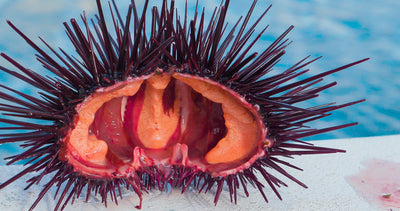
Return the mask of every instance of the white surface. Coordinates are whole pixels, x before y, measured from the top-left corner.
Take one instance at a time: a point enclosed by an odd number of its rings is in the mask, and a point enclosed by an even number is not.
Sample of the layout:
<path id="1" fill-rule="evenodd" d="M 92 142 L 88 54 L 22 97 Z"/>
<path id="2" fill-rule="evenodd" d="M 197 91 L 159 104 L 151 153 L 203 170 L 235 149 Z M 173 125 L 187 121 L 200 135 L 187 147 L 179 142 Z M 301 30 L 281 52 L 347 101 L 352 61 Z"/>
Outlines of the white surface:
<path id="1" fill-rule="evenodd" d="M 189 190 L 184 194 L 180 194 L 180 190 L 173 190 L 169 193 L 156 191 L 144 195 L 142 210 L 264 210 L 389 210 L 391 209 L 372 205 L 356 193 L 346 180 L 346 177 L 356 174 L 364 167 L 362 163 L 372 159 L 385 160 L 400 163 L 400 157 L 398 150 L 400 146 L 400 135 L 395 136 L 387 136 L 338 140 L 318 141 L 312 143 L 321 146 L 345 149 L 348 152 L 335 154 L 299 156 L 290 162 L 304 169 L 304 171 L 288 171 L 309 186 L 307 190 L 287 180 L 289 187 L 279 189 L 284 201 L 280 201 L 268 188 L 266 193 L 270 201 L 267 205 L 257 190 L 250 187 L 250 198 L 245 197 L 240 188 L 238 192 L 238 205 L 230 204 L 228 190 L 222 192 L 218 205 L 215 207 L 213 203 L 213 194 L 199 194 L 194 190 Z M 0 210 L 28 210 L 41 189 L 41 185 L 33 187 L 27 191 L 23 191 L 25 184 L 24 180 L 20 180 L 0 191 Z M 87 204 L 81 198 L 72 205 L 68 205 L 66 210 L 83 210 L 87 211 L 96 210 L 134 210 L 138 202 L 136 195 L 126 191 L 124 199 L 119 201 L 119 207 L 110 201 L 107 209 L 98 200 L 93 198 Z M 52 210 L 56 204 L 53 198 L 55 189 L 52 189 L 39 204 L 36 210 Z M 0 166 L 0 182 L 19 172 L 22 166 Z M 400 210 L 397 207 L 391 210 Z"/>

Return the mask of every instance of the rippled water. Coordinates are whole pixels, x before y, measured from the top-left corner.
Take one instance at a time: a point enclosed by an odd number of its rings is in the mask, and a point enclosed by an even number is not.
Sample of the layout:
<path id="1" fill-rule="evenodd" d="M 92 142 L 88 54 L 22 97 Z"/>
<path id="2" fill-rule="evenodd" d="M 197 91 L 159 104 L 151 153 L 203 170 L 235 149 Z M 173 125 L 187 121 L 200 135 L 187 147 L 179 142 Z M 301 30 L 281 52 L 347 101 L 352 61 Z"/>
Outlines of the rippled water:
<path id="1" fill-rule="evenodd" d="M 277 73 L 308 55 L 324 57 L 310 66 L 310 76 L 363 58 L 370 57 L 369 61 L 326 78 L 325 82 L 338 81 L 338 86 L 324 92 L 319 98 L 304 104 L 304 106 L 311 106 L 333 102 L 341 103 L 366 98 L 366 102 L 333 113 L 333 115 L 313 124 L 314 127 L 325 127 L 352 122 L 360 122 L 357 126 L 309 138 L 309 140 L 372 136 L 394 134 L 400 133 L 400 16 L 400 1 L 395 0 L 377 1 L 345 0 L 332 1 L 292 0 L 259 1 L 254 15 L 260 14 L 271 2 L 273 6 L 261 25 L 271 25 L 254 50 L 260 51 L 292 24 L 296 27 L 287 37 L 293 41 L 281 63 L 276 69 Z M 37 36 L 41 36 L 55 47 L 59 46 L 71 53 L 74 53 L 66 37 L 61 23 L 73 17 L 77 18 L 84 8 L 88 16 L 92 18 L 95 11 L 95 0 L 82 0 L 78 2 L 66 0 L 2 0 L 0 4 L 0 51 L 6 53 L 31 69 L 41 72 L 43 68 L 35 60 L 33 51 L 5 23 L 6 18 L 11 20 L 29 36 L 38 41 Z M 227 18 L 231 24 L 235 23 L 240 15 L 244 16 L 251 3 L 243 1 L 232 1 L 230 11 Z M 36 95 L 27 85 L 16 81 L 10 77 L 0 73 L 0 83 L 12 87 L 30 94 Z M 18 150 L 15 145 L 0 145 L 0 157 L 2 158 Z M 219 3 L 213 0 L 202 1 L 201 6 L 206 6 L 206 13 L 210 14 Z M 178 0 L 176 4 L 180 11 L 184 11 L 183 0 Z M 119 0 L 118 4 L 123 8 L 128 4 L 129 0 Z M 10 67 L 4 59 L 0 59 L 0 65 Z M 189 11 L 193 11 L 195 4 L 189 3 Z M 137 1 L 138 5 L 142 5 L 142 1 Z"/>

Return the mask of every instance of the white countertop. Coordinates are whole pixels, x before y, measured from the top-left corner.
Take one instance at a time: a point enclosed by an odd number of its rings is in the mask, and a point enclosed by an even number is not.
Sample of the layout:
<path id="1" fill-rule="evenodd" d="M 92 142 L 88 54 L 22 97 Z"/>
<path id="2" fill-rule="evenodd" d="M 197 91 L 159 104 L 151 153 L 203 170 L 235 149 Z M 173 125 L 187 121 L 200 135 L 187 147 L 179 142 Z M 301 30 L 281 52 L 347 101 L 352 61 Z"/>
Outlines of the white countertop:
<path id="1" fill-rule="evenodd" d="M 238 205 L 231 204 L 227 190 L 221 194 L 220 199 L 216 208 L 213 202 L 213 194 L 199 194 L 194 190 L 188 190 L 182 195 L 178 189 L 167 192 L 154 191 L 144 195 L 142 210 L 231 210 L 327 210 L 400 210 L 400 135 L 394 136 L 386 136 L 335 140 L 319 141 L 313 141 L 314 145 L 337 148 L 348 150 L 347 152 L 334 154 L 297 156 L 295 159 L 291 159 L 291 163 L 303 168 L 304 172 L 288 169 L 289 172 L 306 184 L 309 188 L 305 189 L 286 179 L 283 180 L 290 186 L 279 189 L 284 201 L 280 201 L 267 187 L 265 192 L 269 200 L 267 205 L 257 190 L 249 187 L 250 197 L 246 198 L 241 189 L 238 190 Z M 25 180 L 21 179 L 0 191 L 0 210 L 16 211 L 28 210 L 41 189 L 41 185 L 33 187 L 24 192 Z M 118 207 L 113 202 L 109 202 L 106 209 L 99 199 L 93 198 L 87 203 L 81 198 L 65 209 L 75 211 L 82 210 L 86 211 L 115 210 L 134 210 L 139 201 L 136 195 L 129 191 L 124 194 L 124 199 L 119 201 Z M 52 210 L 56 203 L 53 199 L 55 188 L 43 198 L 35 210 Z M 22 166 L 0 166 L 0 182 L 19 172 Z M 384 194 L 390 194 L 388 199 L 383 198 Z M 367 167 L 374 168 L 370 173 Z M 363 174 L 357 177 L 359 173 Z"/>

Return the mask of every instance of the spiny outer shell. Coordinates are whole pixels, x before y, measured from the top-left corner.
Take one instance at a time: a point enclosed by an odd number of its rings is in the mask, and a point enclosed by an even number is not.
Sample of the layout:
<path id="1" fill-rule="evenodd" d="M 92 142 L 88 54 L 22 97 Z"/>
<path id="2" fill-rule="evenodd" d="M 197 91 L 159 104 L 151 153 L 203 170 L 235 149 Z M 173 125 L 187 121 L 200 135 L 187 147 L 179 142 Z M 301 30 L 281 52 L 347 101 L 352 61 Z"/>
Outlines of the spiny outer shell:
<path id="1" fill-rule="evenodd" d="M 237 190 L 241 185 L 246 196 L 250 195 L 245 187 L 249 184 L 258 189 L 267 202 L 264 186 L 255 173 L 260 173 L 274 193 L 281 199 L 276 187 L 287 185 L 272 174 L 277 172 L 304 187 L 307 187 L 287 172 L 284 168 L 299 168 L 281 160 L 280 157 L 290 157 L 297 155 L 318 154 L 344 152 L 343 150 L 319 147 L 301 141 L 302 138 L 343 128 L 354 125 L 353 123 L 319 129 L 310 129 L 306 124 L 327 116 L 332 111 L 362 102 L 361 100 L 340 105 L 328 104 L 307 108 L 302 108 L 294 104 L 317 97 L 321 91 L 336 85 L 336 82 L 314 87 L 326 76 L 368 60 L 364 59 L 297 81 L 291 80 L 307 72 L 304 67 L 318 59 L 309 60 L 307 57 L 283 72 L 270 76 L 272 69 L 281 59 L 289 43 L 285 36 L 293 29 L 292 25 L 263 52 L 248 54 L 253 46 L 267 28 L 266 26 L 253 41 L 249 42 L 257 25 L 268 11 L 269 6 L 252 25 L 248 27 L 248 22 L 256 5 L 255 0 L 241 25 L 237 22 L 230 32 L 225 33 L 225 19 L 230 1 L 226 0 L 213 15 L 208 24 L 204 20 L 204 12 L 199 16 L 195 13 L 193 20 L 187 20 L 187 14 L 181 19 L 174 14 L 175 10 L 173 0 L 170 5 L 164 0 L 160 11 L 155 7 L 152 11 L 153 17 L 150 36 L 146 37 L 145 14 L 150 1 L 146 0 L 142 15 L 138 15 L 134 1 L 129 8 L 127 18 L 123 21 L 113 1 L 115 13 L 112 14 L 116 38 L 112 37 L 106 23 L 101 3 L 97 0 L 97 5 L 99 10 L 98 23 L 93 22 L 94 30 L 90 30 L 86 15 L 82 16 L 84 27 L 80 27 L 75 19 L 65 24 L 67 34 L 75 47 L 79 58 L 67 55 L 63 50 L 58 53 L 41 39 L 60 61 L 57 61 L 38 46 L 9 21 L 8 23 L 24 40 L 38 52 L 37 59 L 49 71 L 58 76 L 47 78 L 23 66 L 2 52 L 1 56 L 15 66 L 22 74 L 1 66 L 2 71 L 39 89 L 41 98 L 33 97 L 1 84 L 0 98 L 6 101 L 0 108 L 7 115 L 23 119 L 12 120 L 0 117 L 0 122 L 12 125 L 1 130 L 20 130 L 16 133 L 1 134 L 0 143 L 20 143 L 28 150 L 9 158 L 8 164 L 28 160 L 28 167 L 0 185 L 1 189 L 30 172 L 39 173 L 27 181 L 29 187 L 40 182 L 46 175 L 53 173 L 51 178 L 45 185 L 31 209 L 35 207 L 52 186 L 62 187 L 55 209 L 64 209 L 68 202 L 80 196 L 83 189 L 87 186 L 86 201 L 90 198 L 92 192 L 99 193 L 105 206 L 109 195 L 117 202 L 117 191 L 122 185 L 136 192 L 141 199 L 142 191 L 155 188 L 162 189 L 168 183 L 184 190 L 191 184 L 203 191 L 216 187 L 215 204 L 225 185 L 229 187 L 230 200 L 236 202 Z M 90 179 L 73 171 L 73 167 L 66 162 L 59 159 L 60 141 L 67 133 L 76 113 L 74 108 L 97 89 L 101 87 L 107 87 L 125 79 L 150 74 L 157 68 L 168 69 L 179 68 L 185 73 L 209 78 L 225 86 L 243 96 L 249 104 L 259 104 L 259 113 L 268 129 L 267 137 L 273 140 L 273 146 L 266 148 L 264 156 L 253 163 L 249 168 L 225 177 L 215 177 L 195 169 L 172 166 L 172 174 L 163 181 L 159 181 L 160 175 L 156 168 L 149 167 L 145 172 L 136 172 L 139 176 L 126 179 L 116 178 L 109 180 Z M 31 123 L 32 119 L 46 120 L 50 124 L 39 124 Z M 18 97 L 5 93 L 9 91 Z M 237 25 L 240 29 L 235 35 Z M 136 179 L 144 178 L 142 182 Z"/>

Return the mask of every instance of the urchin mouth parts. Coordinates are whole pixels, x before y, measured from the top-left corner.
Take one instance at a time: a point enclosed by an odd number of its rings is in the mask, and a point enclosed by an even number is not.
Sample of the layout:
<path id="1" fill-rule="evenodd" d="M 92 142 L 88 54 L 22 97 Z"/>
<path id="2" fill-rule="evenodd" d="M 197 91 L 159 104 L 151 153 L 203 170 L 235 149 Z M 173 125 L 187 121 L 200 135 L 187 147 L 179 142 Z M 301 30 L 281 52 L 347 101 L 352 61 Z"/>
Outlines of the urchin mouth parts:
<path id="1" fill-rule="evenodd" d="M 233 91 L 211 80 L 191 75 L 179 73 L 156 73 L 151 75 L 134 78 L 118 83 L 113 86 L 99 89 L 76 108 L 77 112 L 73 127 L 63 141 L 65 152 L 60 154 L 62 160 L 67 160 L 80 173 L 99 177 L 126 176 L 142 167 L 157 166 L 181 165 L 185 167 L 191 167 L 220 176 L 237 172 L 248 167 L 257 159 L 264 155 L 264 146 L 272 140 L 266 140 L 266 129 L 256 107 L 247 102 Z"/>

